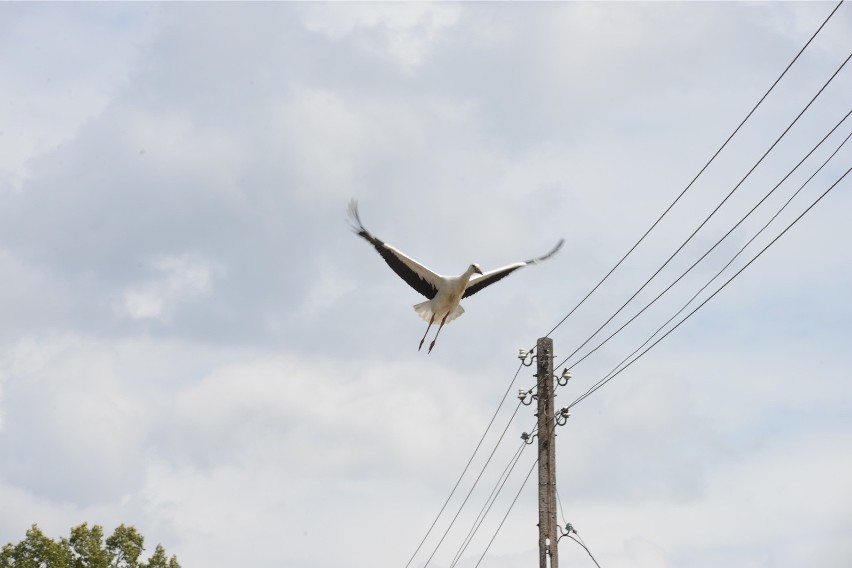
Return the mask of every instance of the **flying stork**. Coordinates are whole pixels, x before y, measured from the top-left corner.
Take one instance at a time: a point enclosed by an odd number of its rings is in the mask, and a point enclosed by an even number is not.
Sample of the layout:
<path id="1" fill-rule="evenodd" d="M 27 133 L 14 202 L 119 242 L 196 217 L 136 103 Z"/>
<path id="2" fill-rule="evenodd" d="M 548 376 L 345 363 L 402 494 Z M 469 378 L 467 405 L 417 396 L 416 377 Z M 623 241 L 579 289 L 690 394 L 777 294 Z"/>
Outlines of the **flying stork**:
<path id="1" fill-rule="evenodd" d="M 484 273 L 476 263 L 472 264 L 459 276 L 451 277 L 439 275 L 397 249 L 373 236 L 362 224 L 357 207 L 357 201 L 353 199 L 349 204 L 348 211 L 353 231 L 371 244 L 395 273 L 399 276 L 415 290 L 427 298 L 427 301 L 414 305 L 415 312 L 429 324 L 417 350 L 421 349 L 429 330 L 435 321 L 440 320 L 439 328 L 426 353 L 431 353 L 443 325 L 452 321 L 463 314 L 464 310 L 459 304 L 461 299 L 466 298 L 505 277 L 516 270 L 530 264 L 536 264 L 554 255 L 564 243 L 564 239 L 560 240 L 552 250 L 543 256 L 512 264 Z"/>

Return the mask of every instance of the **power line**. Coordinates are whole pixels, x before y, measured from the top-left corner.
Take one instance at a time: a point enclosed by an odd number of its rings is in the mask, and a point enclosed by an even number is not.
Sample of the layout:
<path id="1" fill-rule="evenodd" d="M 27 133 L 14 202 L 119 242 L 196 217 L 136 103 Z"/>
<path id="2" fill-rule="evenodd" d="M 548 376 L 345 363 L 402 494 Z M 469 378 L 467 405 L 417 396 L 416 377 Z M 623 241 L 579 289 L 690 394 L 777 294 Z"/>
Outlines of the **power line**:
<path id="1" fill-rule="evenodd" d="M 515 417 L 522 404 L 522 400 L 517 405 L 490 454 L 473 483 L 455 515 L 424 565 L 424 568 L 429 564 L 443 543 L 452 527 L 460 515 L 464 507 L 481 479 Z M 410 563 L 414 558 L 429 534 L 433 529 L 463 477 L 486 435 L 517 377 L 521 368 L 526 365 L 523 358 L 521 363 L 516 371 L 514 376 L 502 398 L 497 410 L 493 416 L 491 421 L 482 436 L 462 474 L 432 524 L 409 562 Z M 545 377 L 538 377 L 535 388 L 540 388 Z M 495 501 L 502 489 L 502 485 L 494 497 Z M 525 394 L 531 393 L 533 389 L 528 389 Z M 536 428 L 532 428 L 531 434 L 535 432 Z M 514 470 L 514 464 L 510 467 Z M 529 354 L 532 354 L 532 349 Z"/>
<path id="2" fill-rule="evenodd" d="M 482 562 L 485 556 L 502 528 L 515 505 L 529 478 L 539 461 L 538 456 L 531 466 L 528 472 L 514 497 L 504 515 L 494 532 L 492 536 L 474 567 L 477 568 Z M 551 437 L 558 425 L 564 424 L 564 422 L 560 422 L 555 418 L 549 427 L 549 431 L 546 435 Z M 543 435 L 539 429 L 538 436 Z"/>
<path id="3" fill-rule="evenodd" d="M 829 161 L 833 158 L 852 136 L 850 133 L 843 141 L 823 163 L 790 197 L 782 206 L 764 225 L 759 231 L 749 239 L 731 259 L 728 263 L 719 270 L 716 275 L 700 289 L 672 316 L 664 323 L 644 342 L 629 355 L 613 368 L 613 370 L 597 383 L 583 395 L 575 401 L 572 405 L 576 404 L 590 394 L 600 385 L 609 379 L 616 370 L 644 347 L 691 304 L 702 292 L 726 270 L 739 256 L 780 214 L 812 179 L 822 170 Z"/>
<path id="4" fill-rule="evenodd" d="M 519 401 L 507 422 L 503 430 L 490 454 L 447 528 L 424 565 L 424 568 L 430 563 L 448 535 L 482 477 L 503 440 L 523 401 Z M 479 449 L 494 421 L 508 394 L 516 380 L 521 368 L 527 365 L 522 360 L 501 400 L 499 405 L 463 471 L 444 504 L 406 566 L 411 563 L 442 515 Z M 536 388 L 540 388 L 544 377 L 539 377 L 536 383 Z M 494 496 L 495 501 L 502 489 L 502 485 Z M 529 394 L 532 390 L 525 391 Z M 534 433 L 536 428 L 530 432 Z M 514 470 L 514 465 L 510 468 Z"/>
<path id="5" fill-rule="evenodd" d="M 526 441 L 522 443 L 500 475 L 491 493 L 476 518 L 471 528 L 457 552 L 449 568 L 454 568 L 466 550 L 476 533 L 478 531 L 509 478 L 518 462 L 523 451 L 527 445 Z"/>
<path id="6" fill-rule="evenodd" d="M 739 131 L 745 123 L 753 114 L 762 103 L 766 99 L 769 94 L 786 74 L 788 71 L 814 39 L 823 28 L 826 24 L 839 8 L 843 1 L 841 0 L 834 8 L 828 16 L 810 38 L 807 42 L 796 55 L 793 59 L 770 87 L 757 103 L 736 128 L 719 148 L 702 168 L 676 198 L 667 208 L 660 216 L 642 236 L 628 251 L 604 277 L 584 298 L 564 317 L 560 321 L 555 327 L 551 329 L 545 337 L 549 336 L 559 327 L 567 320 L 567 318 L 571 316 L 591 295 L 593 293 L 602 285 L 604 281 L 608 279 L 609 277 L 624 261 L 638 246 L 647 236 L 660 222 L 669 212 L 674 206 L 682 197 L 692 186 L 695 182 L 703 173 L 727 145 L 730 141 Z M 520 366 L 514 376 L 509 386 L 503 396 L 496 410 L 484 432 L 472 454 L 466 465 L 453 488 L 450 493 L 447 499 L 444 503 L 435 519 L 432 523 L 425 535 L 414 552 L 406 565 L 406 568 L 409 566 L 416 556 L 431 533 L 434 529 L 441 516 L 442 516 L 449 502 L 459 486 L 461 481 L 467 472 L 473 460 L 477 454 L 483 442 L 494 422 L 501 408 L 504 403 L 509 391 L 511 390 L 512 386 L 517 378 L 520 370 Z M 519 405 L 515 410 L 515 411 L 510 418 L 508 423 L 503 431 L 503 433 L 500 437 L 496 444 L 494 449 L 482 469 L 482 470 L 474 483 L 474 485 L 471 489 L 461 506 L 459 510 L 451 522 L 450 525 L 445 532 L 432 555 L 427 563 L 431 560 L 437 550 L 438 549 L 451 528 L 452 528 L 453 524 L 464 507 L 473 490 L 483 474 L 495 452 L 497 448 L 500 444 L 509 426 L 513 420 L 517 412 Z M 500 527 L 496 530 L 499 531 L 506 519 L 513 506 L 519 495 L 530 475 L 533 469 L 531 469 L 524 481 L 524 483 L 512 503 L 512 504 L 500 524 Z M 508 473 L 507 476 L 503 481 L 496 495 L 493 496 L 496 501 L 497 496 L 502 489 L 505 482 L 508 478 Z M 789 130 L 796 121 L 805 111 L 808 107 L 805 108 L 796 119 L 788 128 L 787 130 Z M 513 463 L 510 469 L 509 474 L 511 471 L 517 463 L 517 459 L 520 457 L 520 453 L 518 453 L 517 458 Z M 678 327 L 686 319 L 693 314 L 695 310 L 687 316 L 687 318 L 678 323 Z M 495 531 L 495 534 L 488 546 L 489 548 L 497 534 Z M 486 550 L 483 555 L 480 559 L 480 563 L 483 557 L 487 553 L 488 547 Z M 479 526 L 483 523 L 480 521 L 479 525 L 477 525 L 475 530 L 478 530 Z M 494 501 L 492 499 L 491 505 L 487 505 L 489 510 Z M 579 347 L 582 348 L 591 338 L 584 343 L 584 344 Z M 600 329 L 592 335 L 592 339 L 598 332 Z M 819 94 L 818 92 L 814 99 L 822 92 L 822 88 Z M 675 256 L 679 252 L 680 248 L 675 252 Z M 781 137 L 788 132 L 785 130 Z M 676 327 L 669 331 L 666 335 L 675 329 Z M 454 559 L 454 563 L 457 562 L 458 558 Z M 700 230 L 702 224 L 696 231 Z M 659 340 L 651 346 L 652 348 Z M 579 401 L 575 401 L 572 405 L 577 403 Z M 839 72 L 839 68 L 835 74 L 835 75 Z M 656 274 L 651 277 L 652 280 Z M 812 100 L 808 106 L 814 101 Z M 768 152 L 772 150 L 772 146 Z M 632 299 L 628 300 L 628 304 Z M 703 306 L 706 301 L 701 304 Z M 576 353 L 576 349 L 572 355 Z M 720 208 L 724 201 L 719 206 Z M 660 269 L 661 271 L 665 264 Z M 680 247 L 682 248 L 686 243 Z M 757 255 L 759 256 L 763 251 Z M 716 293 L 722 289 L 720 288 Z M 560 509 L 561 507 L 561 500 L 560 502 Z M 667 263 L 672 259 L 670 258 Z M 533 464 L 533 468 L 536 466 Z M 726 283 L 723 287 L 728 284 Z M 847 58 L 847 62 L 848 61 L 849 58 Z M 829 82 L 832 80 L 830 78 Z M 823 90 L 825 87 L 823 85 Z M 779 141 L 776 141 L 776 145 L 777 143 Z M 756 163 L 755 167 L 758 165 Z M 735 187 L 734 191 L 737 189 Z M 713 214 L 711 212 L 711 217 Z M 690 240 L 692 237 L 690 235 Z M 609 321 L 613 318 L 609 318 L 611 319 L 607 321 Z M 468 540 L 469 545 L 470 540 Z M 477 567 L 479 564 L 477 562 Z M 849 55 L 852 57 L 852 54 Z M 846 62 L 844 62 L 844 66 L 845 64 Z M 728 197 L 730 197 L 730 193 L 729 195 Z M 630 364 L 632 364 L 632 360 Z M 465 547 L 468 545 L 464 545 Z M 564 518 L 564 512 L 563 515 Z M 833 80 L 833 75 L 832 78 Z M 780 141 L 780 136 L 779 139 Z M 773 146 L 774 148 L 774 143 Z M 717 209 L 718 211 L 718 206 Z M 706 219 L 705 222 L 706 224 Z M 694 232 L 693 235 L 694 237 Z M 777 236 L 776 239 L 777 241 Z M 688 242 L 689 238 L 687 241 Z M 644 284 L 643 287 L 644 289 Z M 640 290 L 641 292 L 641 287 Z M 486 513 L 487 515 L 487 510 Z M 471 537 L 472 539 L 472 534 Z"/>
<path id="7" fill-rule="evenodd" d="M 852 168 L 849 168 L 824 192 L 760 251 L 722 285 L 674 326 L 621 368 L 611 373 L 570 404 L 567 408 L 571 408 L 598 390 L 629 367 L 664 339 L 705 305 L 767 250 L 771 246 L 777 241 L 832 190 L 849 174 Z"/>
<path id="8" fill-rule="evenodd" d="M 562 504 L 560 495 L 557 486 L 556 490 L 556 494 L 559 507 L 560 515 L 561 513 L 563 523 L 567 522 L 564 512 Z"/>
<path id="9" fill-rule="evenodd" d="M 519 489 L 490 540 L 476 564 L 474 568 L 477 568 L 481 563 L 497 536 L 500 530 L 511 512 L 526 484 L 530 476 L 538 463 L 538 458 L 533 463 Z"/>
<path id="10" fill-rule="evenodd" d="M 616 370 L 644 347 L 678 316 L 713 282 L 750 246 L 786 208 L 792 201 L 807 185 L 834 157 L 852 136 L 851 132 L 820 166 L 787 200 L 776 212 L 739 250 L 731 259 L 672 316 L 658 328 L 655 332 L 630 354 L 614 367 L 612 371 L 597 383 L 579 399 L 572 404 L 575 404 L 590 394 L 594 388 L 606 381 Z"/>
<path id="11" fill-rule="evenodd" d="M 405 568 L 409 567 L 436 525 L 473 461 L 496 418 L 515 382 L 523 365 L 523 362 L 516 371 L 502 398 L 472 453 L 472 454 L 446 500 L 410 558 L 406 564 Z M 518 411 L 516 407 L 515 413 Z"/>
<path id="12" fill-rule="evenodd" d="M 776 139 L 769 148 L 748 171 L 745 175 L 688 237 L 675 251 L 642 285 L 639 289 L 635 292 L 590 336 L 568 356 L 566 360 L 572 357 L 587 344 L 623 310 L 674 258 L 706 224 L 737 190 L 775 147 L 811 106 L 848 62 L 852 57 L 852 52 L 847 57 L 793 120 Z"/>
<path id="13" fill-rule="evenodd" d="M 688 184 L 645 232 L 591 290 L 544 336 L 548 337 L 566 321 L 610 276 L 644 240 L 691 187 L 739 131 L 763 102 L 824 27 L 843 3 L 844 0 L 840 0 L 834 8 L 822 23 L 750 111 Z"/>
<path id="14" fill-rule="evenodd" d="M 782 185 L 844 122 L 852 113 L 850 109 L 836 124 L 797 164 L 738 221 L 701 256 L 651 301 L 596 346 L 571 365 L 575 366 L 590 356 L 608 342 L 636 319 L 679 282 L 701 262 L 736 229 Z M 557 367 L 564 365 L 568 360 L 570 356 L 560 363 Z M 820 171 L 827 161 L 816 171 Z M 841 148 L 839 146 L 835 153 Z"/>
<path id="15" fill-rule="evenodd" d="M 702 307 L 720 291 L 725 287 L 737 276 L 773 244 L 809 211 L 818 202 L 842 180 L 852 169 L 852 167 L 845 173 L 802 213 L 792 222 L 777 236 L 767 245 L 753 258 L 718 289 L 700 305 L 697 307 L 674 327 L 668 331 L 668 332 L 629 363 L 621 369 L 602 380 L 583 395 L 572 403 L 568 408 L 570 408 L 574 406 L 601 387 L 607 382 L 619 374 L 624 370 L 631 365 L 643 355 L 678 327 L 699 309 Z M 670 322 L 690 304 L 702 291 L 732 263 L 735 259 L 757 236 L 763 232 L 767 227 L 786 207 L 799 193 L 827 164 L 839 151 L 852 135 L 851 134 L 846 136 L 846 137 L 841 143 L 823 163 L 800 187 L 785 203 L 766 224 L 762 227 L 760 231 L 751 238 L 746 244 L 720 271 L 713 279 L 702 287 L 682 309 L 671 318 L 659 329 L 655 332 L 654 336 L 657 333 Z M 483 514 L 482 510 L 474 522 L 474 529 L 469 533 L 464 542 L 461 549 L 457 553 L 452 565 L 453 566 L 457 563 L 463 553 L 466 549 L 475 533 L 479 528 L 484 520 L 484 516 L 483 515 L 488 513 L 496 500 L 497 497 L 502 490 L 508 478 L 518 461 L 524 446 L 521 446 L 520 450 L 513 457 L 508 474 L 504 468 L 504 473 L 498 479 L 498 483 L 499 487 L 496 493 L 492 489 L 492 494 L 486 502 L 487 508 Z M 851 110 L 849 114 L 848 112 L 835 127 L 819 142 L 815 148 L 810 151 L 796 167 L 802 163 L 806 158 L 810 156 L 817 147 L 823 143 L 852 112 Z M 520 491 L 519 489 L 518 495 L 516 495 L 515 499 L 498 527 L 497 532 L 500 530 L 519 495 Z M 597 562 L 594 557 L 584 544 L 577 542 L 586 549 L 593 561 L 597 564 Z M 488 546 L 488 548 L 496 537 L 496 532 Z M 520 405 L 516 409 L 516 411 L 509 420 L 511 422 Z M 560 511 L 562 509 L 561 498 L 559 500 Z M 643 347 L 651 339 L 653 339 L 653 334 L 652 337 L 643 344 Z M 524 482 L 525 484 L 532 470 L 532 468 Z M 615 367 L 617 369 L 624 361 Z M 564 520 L 565 516 L 563 510 L 562 515 Z M 789 173 L 782 182 L 789 177 Z M 637 349 L 628 358 L 636 353 Z M 777 184 L 773 190 L 773 191 L 779 186 Z M 764 198 L 758 205 L 764 201 L 765 197 Z M 522 485 L 520 490 L 522 490 L 524 485 Z M 481 556 L 480 561 L 481 563 L 482 558 Z M 498 441 L 498 446 L 500 442 Z M 469 498 L 470 493 L 468 495 Z"/>
<path id="16" fill-rule="evenodd" d="M 570 535 L 571 534 L 566 534 L 566 536 L 581 546 L 588 554 L 597 567 L 601 568 L 599 564 L 589 549 L 584 543 Z"/>
<path id="17" fill-rule="evenodd" d="M 428 566 L 442 544 L 449 532 L 452 528 L 488 466 L 496 452 L 506 433 L 521 405 L 520 401 L 516 407 L 490 454 L 461 504 L 459 508 L 442 536 L 424 565 L 424 568 Z"/>

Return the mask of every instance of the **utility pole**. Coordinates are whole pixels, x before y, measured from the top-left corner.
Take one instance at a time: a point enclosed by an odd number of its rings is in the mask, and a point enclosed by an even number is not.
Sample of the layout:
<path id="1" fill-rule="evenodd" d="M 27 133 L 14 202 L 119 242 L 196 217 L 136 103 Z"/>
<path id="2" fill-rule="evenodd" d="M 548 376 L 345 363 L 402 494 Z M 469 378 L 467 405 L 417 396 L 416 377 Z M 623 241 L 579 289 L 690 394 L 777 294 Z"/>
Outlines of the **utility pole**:
<path id="1" fill-rule="evenodd" d="M 539 568 L 548 568 L 547 558 L 550 557 L 550 568 L 558 568 L 556 504 L 555 443 L 554 391 L 553 362 L 553 340 L 547 337 L 538 339 L 536 351 L 537 369 L 537 380 L 538 456 L 539 490 L 538 494 L 539 508 Z"/>

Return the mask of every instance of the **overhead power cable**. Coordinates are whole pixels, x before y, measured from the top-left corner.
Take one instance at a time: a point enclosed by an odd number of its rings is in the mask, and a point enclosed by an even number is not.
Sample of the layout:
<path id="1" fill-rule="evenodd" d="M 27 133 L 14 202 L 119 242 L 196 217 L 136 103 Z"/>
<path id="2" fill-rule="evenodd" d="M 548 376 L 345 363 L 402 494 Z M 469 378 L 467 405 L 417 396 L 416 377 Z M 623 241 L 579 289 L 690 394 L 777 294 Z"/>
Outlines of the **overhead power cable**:
<path id="1" fill-rule="evenodd" d="M 556 495 L 559 508 L 559 511 L 561 515 L 563 523 L 567 522 L 566 516 L 565 516 L 561 500 L 561 497 L 558 490 L 558 487 L 555 487 L 555 493 Z"/>
<path id="2" fill-rule="evenodd" d="M 519 401 L 495 445 L 481 469 L 479 474 L 474 481 L 456 513 L 453 517 L 446 529 L 427 560 L 423 568 L 426 568 L 434 557 L 458 518 L 484 473 L 495 454 L 506 433 L 522 403 Z"/>
<path id="3" fill-rule="evenodd" d="M 515 373 L 496 410 L 466 465 L 455 485 L 415 551 L 410 558 L 406 567 L 412 562 L 442 515 L 481 446 L 508 394 L 516 380 L 521 368 L 526 365 L 522 361 Z M 519 402 L 512 413 L 495 445 L 454 516 L 447 528 L 424 565 L 424 568 L 429 564 L 443 543 L 461 513 L 463 509 L 485 472 L 521 406 L 521 402 Z M 540 377 L 536 384 L 536 388 L 540 388 L 544 377 Z"/>
<path id="4" fill-rule="evenodd" d="M 616 371 L 612 372 L 604 379 L 600 381 L 570 404 L 567 408 L 571 408 L 601 388 L 632 365 L 669 335 L 705 305 L 737 277 L 800 220 L 818 203 L 842 181 L 852 170 L 850 167 L 824 192 L 751 259 L 708 297 L 676 324 L 627 363 Z"/>
<path id="5" fill-rule="evenodd" d="M 499 532 L 512 510 L 525 486 L 528 481 L 530 476 L 538 463 L 538 458 L 533 463 L 510 505 L 479 559 L 474 567 L 474 568 L 478 568 L 499 533 Z"/>
<path id="6" fill-rule="evenodd" d="M 515 505 L 528 480 L 539 461 L 537 457 L 530 468 L 518 490 L 500 522 L 496 528 L 492 536 L 474 567 L 477 568 L 482 562 L 485 556 L 490 548 Z M 558 425 L 555 419 L 552 424 L 550 424 L 549 432 L 544 435 L 548 436 L 552 436 L 553 432 Z M 539 436 L 542 436 L 541 432 L 539 432 Z"/>
<path id="7" fill-rule="evenodd" d="M 718 240 L 659 294 L 611 334 L 569 366 L 575 366 L 583 361 L 599 349 L 629 325 L 677 284 L 699 264 L 727 238 L 771 196 L 792 174 L 796 172 L 799 168 L 846 120 L 852 113 L 850 109 L 836 124 L 792 169 Z M 568 362 L 570 356 L 556 366 L 560 367 Z M 825 163 L 817 171 L 821 170 Z"/>
<path id="8" fill-rule="evenodd" d="M 819 27 L 813 34 L 745 117 L 687 185 L 645 232 L 591 290 L 544 336 L 548 337 L 566 321 L 610 276 L 632 253 L 644 240 L 687 192 L 727 145 L 754 113 L 772 91 L 832 17 L 842 4 L 844 0 L 840 0 Z"/>
<path id="9" fill-rule="evenodd" d="M 597 567 L 601 568 L 600 565 L 592 554 L 588 547 L 582 542 L 569 534 L 565 536 L 567 536 L 581 546 L 588 554 Z"/>
<path id="10" fill-rule="evenodd" d="M 650 277 L 593 333 L 568 356 L 566 360 L 572 357 L 587 344 L 623 310 L 627 305 L 635 299 L 638 295 L 675 257 L 695 236 L 709 221 L 739 188 L 805 113 L 852 58 L 852 52 L 847 57 L 805 106 L 743 177 L 688 237 Z"/>
<path id="11" fill-rule="evenodd" d="M 520 446 L 500 475 L 491 493 L 475 519 L 467 535 L 458 549 L 452 562 L 449 568 L 454 568 L 458 563 L 487 516 L 512 473 L 520 458 L 523 451 L 528 444 L 523 441 Z"/>
<path id="12" fill-rule="evenodd" d="M 459 477 L 429 528 L 404 567 L 408 568 L 435 527 L 465 475 L 483 443 L 518 376 L 523 364 L 521 363 L 515 373 L 490 420 Z M 512 416 L 517 412 L 517 407 Z"/>
<path id="13" fill-rule="evenodd" d="M 840 0 L 828 16 L 792 60 L 741 122 L 728 137 L 725 141 L 689 183 L 644 234 L 610 270 L 598 284 L 594 286 L 590 292 L 553 328 L 545 336 L 549 336 L 569 318 L 609 277 L 626 259 L 661 221 L 690 188 L 716 158 L 754 113 L 781 80 L 835 13 L 844 1 Z M 434 529 L 442 515 L 443 515 L 450 501 L 460 485 L 462 480 L 467 473 L 475 457 L 479 451 L 499 412 L 520 371 L 520 365 L 511 382 L 474 450 L 471 456 L 441 509 L 405 566 L 409 567 Z M 510 507 L 497 529 L 498 533 L 508 515 L 518 498 L 532 471 L 531 468 Z M 443 536 L 446 536 L 468 499 L 464 502 Z M 504 434 L 514 418 L 517 408 L 516 409 L 503 432 Z M 493 455 L 503 438 L 502 434 L 491 455 Z M 485 465 L 477 478 L 477 483 L 488 464 L 487 461 Z M 490 547 L 497 535 L 496 531 L 488 547 Z M 487 547 L 479 562 L 481 562 L 487 552 Z M 505 479 L 498 490 L 502 491 Z M 517 462 L 516 460 L 511 467 L 513 469 Z M 481 520 L 479 524 L 481 527 Z"/>
<path id="14" fill-rule="evenodd" d="M 787 200 L 779 209 L 739 250 L 716 274 L 712 279 L 705 284 L 672 316 L 665 322 L 646 340 L 630 354 L 626 357 L 598 382 L 572 404 L 575 404 L 590 394 L 600 385 L 605 382 L 623 365 L 650 342 L 678 316 L 689 307 L 701 293 L 725 271 L 751 244 L 786 208 L 799 194 L 806 185 L 820 172 L 848 141 L 852 136 L 851 132 L 823 163 Z"/>

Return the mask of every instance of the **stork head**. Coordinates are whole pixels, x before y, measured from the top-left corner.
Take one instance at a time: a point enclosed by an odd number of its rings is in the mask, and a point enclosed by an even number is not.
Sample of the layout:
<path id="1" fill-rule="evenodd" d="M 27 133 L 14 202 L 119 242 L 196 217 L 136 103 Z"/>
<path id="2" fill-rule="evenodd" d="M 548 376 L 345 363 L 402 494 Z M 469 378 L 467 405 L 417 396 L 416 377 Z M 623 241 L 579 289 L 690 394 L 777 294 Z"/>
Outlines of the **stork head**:
<path id="1" fill-rule="evenodd" d="M 483 273 L 479 265 L 475 263 L 470 265 L 469 269 L 472 273 L 476 273 L 482 275 Z"/>

